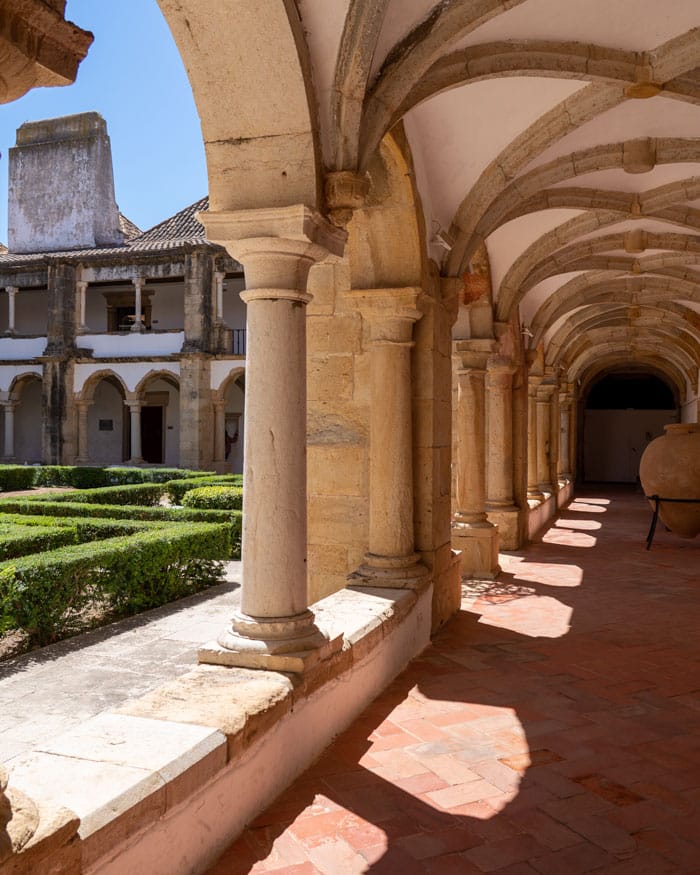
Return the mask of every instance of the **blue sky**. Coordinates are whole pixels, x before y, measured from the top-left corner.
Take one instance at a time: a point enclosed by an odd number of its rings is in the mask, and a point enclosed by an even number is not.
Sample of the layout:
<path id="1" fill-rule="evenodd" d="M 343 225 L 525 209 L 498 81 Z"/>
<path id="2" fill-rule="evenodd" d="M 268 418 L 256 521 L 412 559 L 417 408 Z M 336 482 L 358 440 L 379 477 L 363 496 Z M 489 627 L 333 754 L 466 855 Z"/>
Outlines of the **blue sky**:
<path id="1" fill-rule="evenodd" d="M 119 4 L 98 0 L 68 0 L 66 17 L 95 35 L 95 40 L 79 69 L 76 83 L 67 87 L 35 89 L 19 100 L 0 107 L 0 241 L 7 242 L 7 193 L 8 151 L 15 141 L 15 130 L 22 122 L 87 111 L 98 111 L 106 120 L 111 141 L 117 202 L 122 212 L 144 230 L 207 194 L 206 168 L 199 121 L 187 76 L 168 28 L 155 0 L 120 0 Z"/>

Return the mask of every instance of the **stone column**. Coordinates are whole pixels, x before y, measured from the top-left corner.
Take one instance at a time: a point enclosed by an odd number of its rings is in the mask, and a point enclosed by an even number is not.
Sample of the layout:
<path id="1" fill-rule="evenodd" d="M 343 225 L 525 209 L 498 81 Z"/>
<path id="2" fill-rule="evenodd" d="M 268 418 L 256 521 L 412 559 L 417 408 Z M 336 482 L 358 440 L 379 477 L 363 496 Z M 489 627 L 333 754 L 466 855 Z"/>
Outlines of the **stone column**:
<path id="1" fill-rule="evenodd" d="M 88 330 L 86 324 L 86 293 L 89 283 L 83 280 L 76 282 L 76 288 L 78 295 L 78 325 L 77 329 L 79 333 L 84 333 Z"/>
<path id="2" fill-rule="evenodd" d="M 129 464 L 136 465 L 143 463 L 141 437 L 141 402 L 138 400 L 134 401 L 129 401 L 125 402 L 128 407 L 130 412 L 130 422 L 131 452 Z"/>
<path id="3" fill-rule="evenodd" d="M 223 290 L 225 275 L 225 273 L 221 271 L 215 271 L 213 275 L 215 287 L 214 314 L 214 319 L 217 324 L 221 324 L 223 321 Z"/>
<path id="4" fill-rule="evenodd" d="M 505 549 L 516 549 L 520 543 L 518 516 L 519 512 L 514 500 L 513 469 L 513 405 L 512 382 L 516 368 L 512 360 L 504 356 L 491 356 L 487 362 L 487 450 L 486 459 L 487 481 L 487 499 L 486 506 L 489 520 L 499 527 L 499 545 Z"/>
<path id="5" fill-rule="evenodd" d="M 245 416 L 246 420 L 242 549 L 243 577 L 241 604 L 216 644 L 201 649 L 199 661 L 301 672 L 330 652 L 328 639 L 316 626 L 314 614 L 308 609 L 307 577 L 306 376 L 306 306 L 312 297 L 306 291 L 308 274 L 312 266 L 332 251 L 341 255 L 346 234 L 328 225 L 320 216 L 302 205 L 240 212 L 200 213 L 209 240 L 221 243 L 245 267 L 246 289 L 241 296 L 247 306 L 248 346 L 246 368 Z"/>
<path id="6" fill-rule="evenodd" d="M 554 378 L 554 387 L 550 401 L 550 455 L 549 459 L 550 475 L 550 479 L 557 493 L 559 489 L 559 480 L 558 476 L 560 447 L 559 448 L 560 430 L 559 397 L 559 388 L 558 381 Z"/>
<path id="7" fill-rule="evenodd" d="M 486 400 L 485 382 L 487 360 L 493 349 L 493 342 L 487 339 L 455 342 L 453 360 L 456 370 L 457 388 L 456 429 L 456 507 L 452 524 L 452 544 L 454 549 L 461 551 L 461 575 L 471 578 L 493 579 L 501 571 L 498 562 L 498 529 L 488 519 L 486 513 Z"/>
<path id="8" fill-rule="evenodd" d="M 226 427 L 225 414 L 225 409 L 226 403 L 224 398 L 218 398 L 213 401 L 214 411 L 214 445 L 213 449 L 214 459 L 214 465 L 217 470 L 223 470 L 225 465 L 225 431 Z"/>
<path id="9" fill-rule="evenodd" d="M 135 301 L 134 308 L 134 323 L 131 327 L 131 332 L 142 332 L 146 329 L 142 322 L 142 290 L 144 282 L 144 278 L 140 277 L 135 277 L 131 279 L 134 286 Z"/>
<path id="10" fill-rule="evenodd" d="M 77 454 L 76 463 L 81 465 L 90 463 L 88 444 L 88 415 L 89 409 L 93 402 L 85 400 L 80 400 L 75 402 L 77 414 Z"/>
<path id="11" fill-rule="evenodd" d="M 11 335 L 15 334 L 16 326 L 16 296 L 19 290 L 18 287 L 12 286 L 6 286 L 5 289 L 8 296 L 8 321 L 7 334 Z"/>
<path id="12" fill-rule="evenodd" d="M 571 417 L 572 399 L 571 394 L 567 392 L 562 392 L 559 397 L 560 431 L 559 478 L 564 481 L 572 481 L 572 477 L 570 456 L 571 434 L 570 426 L 571 422 Z"/>
<path id="13" fill-rule="evenodd" d="M 539 487 L 538 468 L 538 439 L 537 416 L 537 391 L 542 381 L 542 376 L 530 375 L 528 379 L 528 431 L 527 435 L 528 443 L 527 470 L 527 497 L 529 501 L 542 502 L 545 497 Z"/>
<path id="14" fill-rule="evenodd" d="M 538 487 L 542 493 L 553 495 L 554 491 L 550 465 L 551 443 L 551 397 L 554 391 L 554 384 L 543 382 L 537 390 L 537 470 Z"/>
<path id="15" fill-rule="evenodd" d="M 408 587 L 428 573 L 414 549 L 414 526 L 411 357 L 414 324 L 422 315 L 416 305 L 423 290 L 415 287 L 366 290 L 351 292 L 349 296 L 369 326 L 371 386 L 369 482 L 369 522 L 368 551 L 363 564 L 352 577 L 370 586 Z"/>
<path id="16" fill-rule="evenodd" d="M 14 436 L 14 413 L 18 403 L 15 399 L 1 402 L 4 410 L 4 458 L 7 460 L 14 459 L 15 455 Z"/>

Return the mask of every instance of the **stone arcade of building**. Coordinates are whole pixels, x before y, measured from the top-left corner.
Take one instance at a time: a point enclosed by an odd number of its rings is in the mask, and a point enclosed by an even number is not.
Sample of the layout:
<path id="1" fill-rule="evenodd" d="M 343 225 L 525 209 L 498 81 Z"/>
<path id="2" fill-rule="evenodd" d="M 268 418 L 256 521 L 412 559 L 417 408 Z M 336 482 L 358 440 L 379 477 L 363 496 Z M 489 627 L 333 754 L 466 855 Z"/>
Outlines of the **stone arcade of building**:
<path id="1" fill-rule="evenodd" d="M 90 455 L 90 425 L 112 420 L 123 401 L 150 407 L 150 392 L 172 411 L 177 361 L 181 395 L 217 390 L 219 346 L 206 348 L 202 335 L 220 309 L 199 268 L 229 273 L 222 250 L 243 266 L 248 337 L 245 381 L 246 431 L 242 601 L 216 642 L 202 649 L 202 666 L 170 688 L 168 702 L 151 699 L 128 712 L 134 738 L 145 716 L 215 728 L 225 737 L 220 761 L 187 752 L 186 790 L 169 778 L 159 804 L 121 766 L 118 802 L 82 811 L 53 832 L 55 871 L 117 873 L 146 870 L 157 875 L 202 871 L 238 830 L 329 742 L 460 607 L 460 574 L 482 578 L 498 574 L 497 550 L 520 546 L 568 499 L 583 461 L 592 392 L 606 378 L 662 381 L 673 407 L 644 427 L 641 442 L 665 417 L 697 422 L 700 354 L 700 17 L 697 0 L 317 0 L 158 0 L 186 67 L 200 116 L 209 176 L 209 210 L 198 215 L 221 255 L 167 251 L 130 259 L 42 257 L 46 274 L 8 280 L 16 329 L 22 319 L 22 295 L 46 296 L 53 329 L 33 371 L 11 362 L 23 384 L 3 383 L 11 407 L 41 371 L 45 400 L 74 418 L 62 430 L 47 409 L 44 454 L 53 459 Z M 16 36 L 46 25 L 47 6 L 54 7 L 53 44 L 63 46 L 63 81 L 70 80 L 89 40 L 61 21 L 62 4 L 26 0 L 3 39 L 26 63 L 4 100 L 59 76 L 31 41 Z M 48 757 L 33 772 L 12 770 L 9 783 L 47 806 L 63 798 L 44 774 L 58 763 Z M 151 377 L 127 378 L 113 349 L 162 341 Z M 190 464 L 206 460 L 204 420 L 185 424 L 180 416 L 180 461 Z M 154 322 L 173 331 L 111 335 L 133 311 L 136 329 Z M 159 303 L 170 291 L 183 301 L 183 323 L 174 324 Z M 292 672 L 296 679 L 275 700 L 268 669 Z M 244 689 L 240 732 L 231 728 L 236 689 Z M 138 456 L 137 420 L 128 453 Z M 116 411 L 94 419 L 96 406 Z M 63 298 L 68 320 L 56 319 Z"/>
<path id="2" fill-rule="evenodd" d="M 143 234 L 119 213 L 115 200 L 110 147 L 105 122 L 95 112 L 22 125 L 10 154 L 9 247 L 0 256 L 0 288 L 4 289 L 0 321 L 0 402 L 4 415 L 1 446 L 3 461 L 57 464 L 156 464 L 242 472 L 245 312 L 237 292 L 243 287 L 242 269 L 220 246 L 209 244 L 195 215 L 208 206 L 205 198 Z"/>

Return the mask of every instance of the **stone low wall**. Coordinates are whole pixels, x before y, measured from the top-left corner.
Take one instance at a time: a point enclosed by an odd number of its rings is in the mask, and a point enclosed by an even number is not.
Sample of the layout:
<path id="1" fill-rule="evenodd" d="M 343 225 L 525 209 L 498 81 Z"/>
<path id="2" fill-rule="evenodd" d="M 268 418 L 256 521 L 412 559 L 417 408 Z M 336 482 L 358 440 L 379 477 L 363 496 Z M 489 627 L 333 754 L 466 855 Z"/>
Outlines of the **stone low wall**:
<path id="1" fill-rule="evenodd" d="M 568 480 L 560 483 L 556 493 L 546 493 L 543 501 L 530 503 L 528 518 L 528 540 L 534 540 L 549 521 L 553 519 L 558 513 L 563 508 L 574 498 L 574 486 L 572 481 Z"/>
<path id="2" fill-rule="evenodd" d="M 244 827 L 319 756 L 331 741 L 430 643 L 432 585 L 416 590 L 345 588 L 313 606 L 319 623 L 333 639 L 342 638 L 342 647 L 329 659 L 304 676 L 203 665 L 139 699 L 90 719 L 18 763 L 9 774 L 9 789 L 32 800 L 39 814 L 35 837 L 0 865 L 1 875 L 28 875 L 43 871 L 52 875 L 121 875 L 125 872 L 147 872 L 151 875 L 189 875 L 206 870 Z"/>

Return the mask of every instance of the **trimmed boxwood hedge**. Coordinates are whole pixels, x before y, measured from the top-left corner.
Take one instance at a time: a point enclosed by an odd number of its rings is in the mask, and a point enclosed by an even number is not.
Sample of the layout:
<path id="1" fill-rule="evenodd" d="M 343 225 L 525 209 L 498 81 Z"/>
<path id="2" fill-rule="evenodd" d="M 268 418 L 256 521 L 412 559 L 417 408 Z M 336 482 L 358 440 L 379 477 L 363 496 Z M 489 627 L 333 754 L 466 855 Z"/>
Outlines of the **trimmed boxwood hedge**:
<path id="1" fill-rule="evenodd" d="M 220 486 L 216 485 L 198 487 L 191 489 L 184 494 L 182 501 L 183 507 L 204 509 L 241 510 L 242 504 L 243 490 L 241 486 Z"/>
<path id="2" fill-rule="evenodd" d="M 87 606 L 97 606 L 121 616 L 135 613 L 174 600 L 218 581 L 221 566 L 211 560 L 225 559 L 231 552 L 230 527 L 220 523 L 180 523 L 134 534 L 128 537 L 111 538 L 101 542 L 68 546 L 31 556 L 26 556 L 0 563 L 0 631 L 22 628 L 36 643 L 45 644 L 78 630 Z"/>
<path id="3" fill-rule="evenodd" d="M 98 519 L 35 517 L 5 514 L 0 514 L 0 561 L 19 556 L 23 556 L 54 549 L 69 544 L 77 544 L 119 536 L 126 536 L 145 529 L 165 525 L 160 523 Z"/>
<path id="4" fill-rule="evenodd" d="M 36 470 L 33 466 L 15 465 L 0 465 L 0 491 L 15 491 L 29 489 L 33 486 L 36 474 Z"/>
<path id="5" fill-rule="evenodd" d="M 44 486 L 68 486 L 78 489 L 87 489 L 111 486 L 144 483 L 163 483 L 170 480 L 211 476 L 215 473 L 173 468 L 158 468 L 71 466 L 12 465 L 0 465 L 0 491 L 14 491 Z"/>
<path id="6" fill-rule="evenodd" d="M 163 488 L 162 484 L 146 483 L 133 484 L 76 490 L 67 492 L 31 495 L 26 496 L 26 500 L 42 502 L 48 497 L 53 501 L 62 502 L 98 503 L 103 504 L 153 506 L 158 504 L 163 493 Z"/>
<path id="7" fill-rule="evenodd" d="M 223 474 L 221 475 L 204 475 L 200 477 L 188 479 L 176 479 L 166 482 L 165 489 L 172 503 L 178 505 L 182 504 L 184 495 L 193 488 L 215 485 L 238 486 L 242 486 L 242 475 L 236 474 Z"/>
<path id="8" fill-rule="evenodd" d="M 39 515 L 58 517 L 69 517 L 92 518 L 96 522 L 100 519 L 110 520 L 189 522 L 219 522 L 229 524 L 231 536 L 231 558 L 240 560 L 240 550 L 242 515 L 241 511 L 215 510 L 203 510 L 191 508 L 179 508 L 83 504 L 76 502 L 66 502 L 54 501 L 55 495 L 46 495 L 44 500 L 17 498 L 0 499 L 0 513 Z"/>

